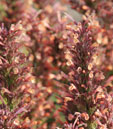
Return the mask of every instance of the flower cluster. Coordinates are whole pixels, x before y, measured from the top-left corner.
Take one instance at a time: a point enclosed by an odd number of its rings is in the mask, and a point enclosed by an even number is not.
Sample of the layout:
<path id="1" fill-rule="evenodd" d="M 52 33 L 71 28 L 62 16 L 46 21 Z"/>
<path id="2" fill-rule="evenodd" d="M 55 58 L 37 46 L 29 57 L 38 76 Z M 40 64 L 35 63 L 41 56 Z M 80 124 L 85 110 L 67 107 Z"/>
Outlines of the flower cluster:
<path id="1" fill-rule="evenodd" d="M 16 127 L 21 128 L 21 124 L 19 120 L 20 119 L 22 119 L 23 115 L 30 110 L 30 106 L 32 102 L 33 101 L 27 101 L 27 98 L 31 96 L 29 92 L 34 87 L 32 83 L 30 77 L 31 79 L 30 73 L 31 69 L 29 65 L 29 63 L 25 54 L 22 49 L 25 48 L 24 43 L 29 39 L 22 29 L 22 25 L 19 23 L 15 24 L 17 25 L 12 25 L 9 30 L 4 27 L 4 24 L 1 25 L 0 32 L 0 103 L 1 101 L 0 108 L 0 112 L 1 116 L 0 121 L 0 128 L 11 128 L 9 127 L 16 128 Z M 18 118 L 19 114 L 21 114 L 20 117 L 19 116 Z"/>
<path id="2" fill-rule="evenodd" d="M 86 129 L 101 128 L 111 128 L 113 127 L 112 118 L 112 94 L 108 94 L 106 89 L 102 84 L 102 80 L 105 78 L 102 72 L 97 69 L 95 61 L 96 56 L 98 56 L 96 51 L 95 44 L 92 43 L 92 38 L 90 29 L 90 25 L 88 25 L 87 21 L 83 21 L 82 23 L 76 23 L 73 25 L 67 25 L 66 30 L 67 28 L 67 35 L 66 39 L 68 43 L 67 44 L 66 54 L 67 64 L 70 69 L 68 75 L 63 77 L 65 77 L 69 81 L 69 85 L 66 87 L 64 95 L 65 96 L 63 102 L 64 104 L 62 108 L 65 114 L 68 124 L 65 124 L 65 128 L 68 129 L 73 129 L 77 128 L 81 129 L 88 128 Z"/>
<path id="3" fill-rule="evenodd" d="M 104 0 L 89 0 L 85 1 L 85 0 L 80 1 L 76 0 L 70 0 L 67 2 L 70 2 L 72 6 L 72 8 L 83 14 L 83 17 L 86 21 L 86 19 L 92 19 L 92 23 L 91 29 L 93 32 L 93 34 L 94 42 L 98 43 L 99 53 L 97 60 L 97 63 L 99 67 L 103 71 L 106 76 L 106 79 L 111 80 L 111 79 L 113 75 L 113 59 L 112 61 L 113 55 L 113 42 L 112 37 L 113 25 L 112 20 L 113 22 L 113 16 L 112 18 L 113 12 L 113 7 L 112 9 L 113 4 L 112 0 L 106 1 L 108 0 L 102 1 Z M 95 17 L 93 14 L 93 19 L 91 18 L 91 14 L 92 12 L 94 13 L 95 11 Z M 108 86 L 109 87 L 110 87 L 109 83 Z M 111 83 L 113 81 L 109 82 Z"/>

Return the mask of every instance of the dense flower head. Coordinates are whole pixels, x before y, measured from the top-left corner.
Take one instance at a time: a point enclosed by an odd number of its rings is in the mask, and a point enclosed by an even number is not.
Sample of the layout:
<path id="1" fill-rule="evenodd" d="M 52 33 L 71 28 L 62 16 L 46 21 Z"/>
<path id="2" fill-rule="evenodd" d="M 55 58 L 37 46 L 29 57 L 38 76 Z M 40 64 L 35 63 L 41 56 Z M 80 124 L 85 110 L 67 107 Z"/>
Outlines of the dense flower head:
<path id="1" fill-rule="evenodd" d="M 77 1 L 79 0 L 70 0 L 67 2 L 71 3 L 73 9 L 74 9 L 83 14 L 83 18 L 87 16 L 89 17 L 85 18 L 85 19 L 89 19 L 87 18 L 90 17 L 92 12 L 95 12 L 95 17 L 96 17 L 95 21 L 94 19 L 92 20 L 94 24 L 92 24 L 92 27 L 94 42 L 97 42 L 99 45 L 99 53 L 98 58 L 99 60 L 97 61 L 99 66 L 104 73 L 107 77 L 106 79 L 109 78 L 111 78 L 113 71 L 113 62 L 112 58 L 113 52 L 113 46 L 112 33 L 113 29 L 112 27 L 113 19 L 112 14 L 113 16 L 113 11 L 112 7 L 113 5 L 113 1 L 111 0 L 107 1 L 107 0 L 88 0 L 87 1 L 83 0 Z M 112 73 L 110 74 L 108 76 L 108 73 Z"/>
<path id="2" fill-rule="evenodd" d="M 108 111 L 112 110 L 110 105 L 112 98 L 109 94 L 108 96 L 106 89 L 102 85 L 101 81 L 105 78 L 103 74 L 103 73 L 96 68 L 96 64 L 93 58 L 97 54 L 95 46 L 92 42 L 92 38 L 90 28 L 90 24 L 88 25 L 87 21 L 83 21 L 82 23 L 76 23 L 76 22 L 73 24 L 67 25 L 66 30 L 67 28 L 67 35 L 66 40 L 67 40 L 66 53 L 67 64 L 70 69 L 69 72 L 68 76 L 66 78 L 69 82 L 70 84 L 65 91 L 66 91 L 64 99 L 64 105 L 63 110 L 66 115 L 66 117 L 68 124 L 64 125 L 66 129 L 73 128 L 71 129 L 78 128 L 86 128 L 91 129 L 95 127 L 96 128 L 100 128 L 104 125 L 107 129 L 108 128 L 113 125 L 111 121 L 108 122 L 108 118 L 110 118 L 105 115 L 111 113 Z M 96 112 L 99 111 L 101 115 L 100 114 L 98 118 L 97 119 Z M 109 101 L 107 100 L 109 97 Z M 106 110 L 106 113 L 104 111 Z"/>
<path id="3" fill-rule="evenodd" d="M 27 112 L 28 109 L 29 111 L 29 105 L 31 102 L 26 103 L 26 97 L 24 97 L 28 94 L 27 91 L 29 89 L 27 89 L 23 91 L 23 85 L 30 85 L 28 84 L 31 83 L 31 87 L 33 85 L 30 81 L 28 77 L 27 78 L 27 73 L 30 72 L 30 68 L 25 53 L 22 52 L 22 48 L 24 48 L 24 43 L 27 42 L 27 37 L 22 30 L 22 25 L 19 23 L 15 24 L 17 25 L 12 25 L 8 31 L 4 26 L 4 24 L 1 25 L 0 32 L 0 62 L 1 60 L 0 67 L 0 91 L 1 95 L 0 96 L 2 104 L 1 105 L 1 116 L 2 116 L 0 120 L 1 122 L 0 124 L 1 128 L 10 128 L 11 124 L 12 126 L 12 128 L 21 127 L 21 124 L 18 123 L 19 120 L 18 120 L 17 116 L 23 112 Z M 27 88 L 26 86 L 24 87 Z"/>

